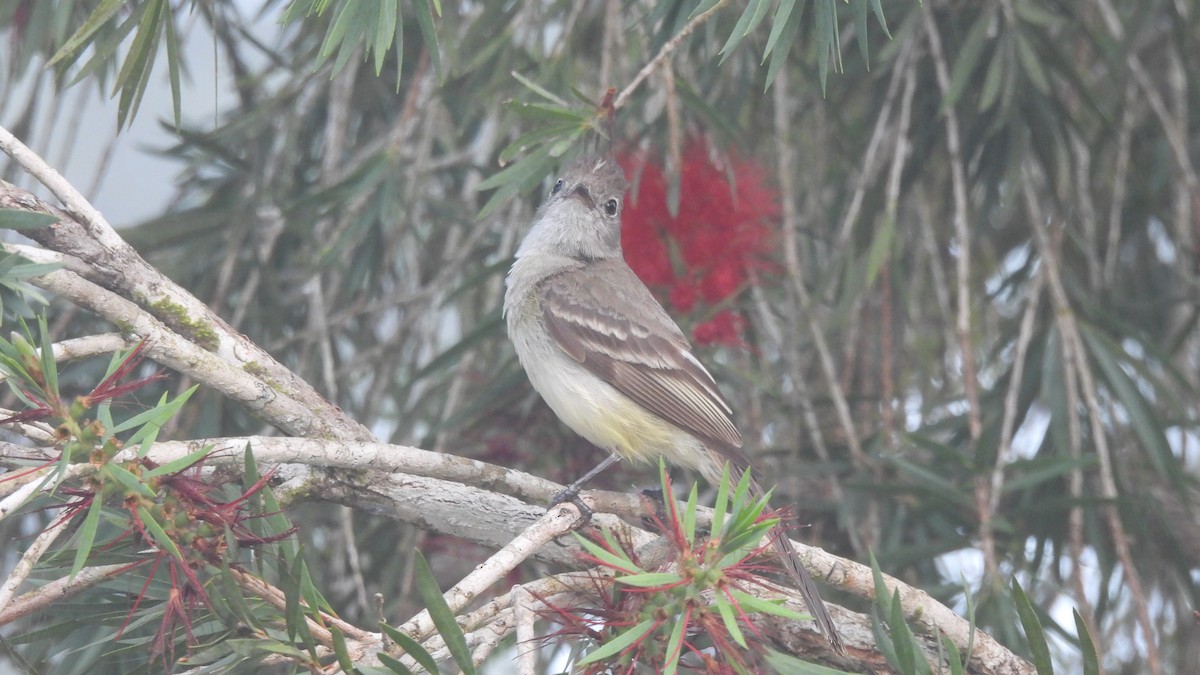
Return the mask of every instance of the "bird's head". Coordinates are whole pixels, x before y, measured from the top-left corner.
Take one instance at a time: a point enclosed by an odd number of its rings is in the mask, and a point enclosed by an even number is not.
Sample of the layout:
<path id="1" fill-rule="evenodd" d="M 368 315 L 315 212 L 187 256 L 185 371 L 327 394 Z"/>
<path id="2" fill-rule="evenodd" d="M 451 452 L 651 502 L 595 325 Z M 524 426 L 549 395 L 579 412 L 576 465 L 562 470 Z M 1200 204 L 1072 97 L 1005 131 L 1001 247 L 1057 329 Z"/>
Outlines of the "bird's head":
<path id="1" fill-rule="evenodd" d="M 620 227 L 624 193 L 628 185 L 621 168 L 613 159 L 590 156 L 573 161 L 556 181 L 549 195 L 540 208 L 533 226 L 517 254 L 518 258 L 536 252 L 552 253 L 585 260 L 603 259 L 621 256 Z"/>

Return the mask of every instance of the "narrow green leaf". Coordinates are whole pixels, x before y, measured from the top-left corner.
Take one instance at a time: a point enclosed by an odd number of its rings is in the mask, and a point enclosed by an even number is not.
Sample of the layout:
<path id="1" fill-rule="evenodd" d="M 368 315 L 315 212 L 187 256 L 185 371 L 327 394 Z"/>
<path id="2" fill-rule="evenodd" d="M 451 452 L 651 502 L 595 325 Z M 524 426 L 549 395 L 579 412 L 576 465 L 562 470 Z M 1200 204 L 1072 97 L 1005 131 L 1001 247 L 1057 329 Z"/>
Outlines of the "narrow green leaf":
<path id="1" fill-rule="evenodd" d="M 973 497 L 962 490 L 960 486 L 934 471 L 917 463 L 908 461 L 899 457 L 889 457 L 888 462 L 894 466 L 906 477 L 922 487 L 932 496 L 968 507 L 972 505 Z"/>
<path id="2" fill-rule="evenodd" d="M 1097 653 L 1094 642 L 1083 618 L 1075 608 L 1073 615 L 1077 634 L 1080 644 L 1081 657 L 1083 664 L 1083 675 L 1097 675 L 1101 672 Z"/>
<path id="3" fill-rule="evenodd" d="M 721 617 L 726 630 L 739 646 L 746 649 L 748 646 L 743 633 L 740 628 L 736 611 L 731 602 L 725 595 L 718 593 L 714 600 L 716 606 Z"/>
<path id="4" fill-rule="evenodd" d="M 651 618 L 632 627 L 590 652 L 586 656 L 575 663 L 576 667 L 582 666 L 601 661 L 618 654 L 644 637 L 657 627 L 657 622 Z"/>
<path id="5" fill-rule="evenodd" d="M 115 463 L 107 463 L 100 470 L 101 477 L 109 477 L 116 481 L 130 493 L 134 493 L 153 500 L 157 494 L 138 477 L 122 466 Z"/>
<path id="6" fill-rule="evenodd" d="M 816 45 L 818 60 L 818 73 L 823 97 L 826 92 L 827 78 L 830 67 L 830 57 L 834 58 L 833 69 L 840 72 L 840 38 L 838 31 L 836 8 L 833 0 L 815 0 L 814 41 Z"/>
<path id="7" fill-rule="evenodd" d="M 673 585 L 682 581 L 682 577 L 674 573 L 655 573 L 647 572 L 635 574 L 619 576 L 614 579 L 619 583 L 639 587 L 649 587 Z"/>
<path id="8" fill-rule="evenodd" d="M 725 462 L 722 469 L 722 477 L 718 487 L 718 491 L 713 510 L 711 530 L 711 537 L 720 538 L 723 532 L 725 520 L 727 512 L 731 479 L 730 481 L 729 463 Z"/>
<path id="9" fill-rule="evenodd" d="M 884 581 L 881 569 L 872 551 L 869 551 L 869 561 L 872 572 L 875 602 L 879 605 L 884 615 L 890 615 L 891 611 L 891 595 Z"/>
<path id="10" fill-rule="evenodd" d="M 867 286 L 872 286 L 875 282 L 880 271 L 892 255 L 895 230 L 894 218 L 884 218 L 881 226 L 875 231 L 865 262 L 864 278 Z"/>
<path id="11" fill-rule="evenodd" d="M 869 34 L 867 18 L 868 0 L 853 0 L 854 25 L 860 48 L 860 54 L 869 71 Z"/>
<path id="12" fill-rule="evenodd" d="M 417 663 L 429 673 L 438 673 L 436 661 L 419 643 L 410 636 L 385 623 L 381 623 L 381 630 L 407 654 L 413 658 Z"/>
<path id="13" fill-rule="evenodd" d="M 298 569 L 300 595 L 315 616 L 317 612 L 334 613 L 333 609 L 320 592 L 310 574 L 303 558 L 298 555 L 295 564 L 296 569 Z"/>
<path id="14" fill-rule="evenodd" d="M 978 15 L 964 38 L 950 73 L 950 85 L 942 101 L 942 111 L 951 108 L 958 100 L 967 85 L 976 81 L 975 71 L 985 47 L 991 42 L 988 38 L 988 33 L 995 21 L 995 12 L 991 9 L 984 9 Z"/>
<path id="15" fill-rule="evenodd" d="M 591 555 L 601 562 L 619 572 L 623 572 L 627 574 L 643 574 L 643 571 L 627 558 L 621 557 L 577 532 L 570 532 L 575 535 L 575 540 Z"/>
<path id="16" fill-rule="evenodd" d="M 768 601 L 746 593 L 735 588 L 730 590 L 730 594 L 746 613 L 757 612 L 774 615 L 793 620 L 802 621 L 813 619 L 810 615 L 801 613 L 784 606 L 778 601 Z"/>
<path id="17" fill-rule="evenodd" d="M 729 37 L 718 53 L 723 56 L 722 61 L 741 41 L 745 37 L 755 28 L 765 15 L 767 9 L 770 4 L 769 0 L 750 0 Z"/>
<path id="18" fill-rule="evenodd" d="M 38 320 L 40 343 L 39 361 L 46 388 L 46 393 L 51 397 L 48 401 L 52 403 L 59 399 L 59 392 L 57 366 L 53 352 L 53 344 L 46 316 L 43 314 L 38 316 Z"/>
<path id="19" fill-rule="evenodd" d="M 58 222 L 58 218 L 53 215 L 39 212 L 5 208 L 0 210 L 0 229 L 6 229 L 18 231 L 23 230 L 31 230 L 43 228 Z"/>
<path id="20" fill-rule="evenodd" d="M 663 675 L 673 675 L 677 672 L 680 658 L 683 638 L 685 632 L 690 622 L 686 620 L 686 615 L 676 620 L 672 629 L 666 648 L 666 657 L 665 666 L 663 669 Z"/>
<path id="21" fill-rule="evenodd" d="M 972 655 L 977 625 L 976 620 L 976 608 L 974 596 L 971 590 L 971 585 L 964 579 L 962 585 L 964 592 L 964 598 L 967 610 L 966 617 L 968 621 L 969 631 L 967 648 L 962 660 L 963 663 L 968 663 Z"/>
<path id="22" fill-rule="evenodd" d="M 161 526 L 144 506 L 138 505 L 137 512 L 141 522 L 154 541 L 155 544 L 167 552 L 179 561 L 184 561 L 182 554 L 176 545 Z"/>
<path id="23" fill-rule="evenodd" d="M 5 258 L 16 261 L 18 264 L 14 265 L 7 276 L 9 280 L 22 280 L 46 275 L 63 267 L 62 263 L 28 263 L 20 264 L 24 259 L 17 255 L 9 255 Z M 30 287 L 24 291 L 27 295 L 32 294 L 30 290 L 37 290 Z"/>
<path id="24" fill-rule="evenodd" d="M 73 56 L 85 45 L 95 32 L 111 19 L 126 3 L 122 0 L 102 0 L 84 22 L 66 42 L 60 47 L 46 64 L 46 68 L 51 68 L 61 61 Z"/>
<path id="25" fill-rule="evenodd" d="M 181 59 L 179 41 L 175 28 L 173 12 L 164 12 L 163 19 L 167 56 L 167 66 L 172 99 L 173 122 L 176 129 L 181 127 L 181 94 L 180 71 Z"/>
<path id="26" fill-rule="evenodd" d="M 375 654 L 381 663 L 392 672 L 401 675 L 410 675 L 411 671 L 398 660 L 383 652 Z M 438 671 L 434 663 L 434 669 L 426 669 L 426 672 L 435 675 L 437 675 Z"/>
<path id="27" fill-rule="evenodd" d="M 1050 85 L 1048 78 L 1033 46 L 1023 32 L 1016 30 L 1016 40 L 1017 54 L 1024 71 L 1037 90 L 1044 94 L 1049 93 Z"/>
<path id="28" fill-rule="evenodd" d="M 1005 481 L 1003 488 L 1004 494 L 1018 494 L 1026 490 L 1040 486 L 1076 471 L 1094 468 L 1099 462 L 1098 457 L 1093 454 L 1077 458 L 1068 456 L 1064 457 L 1039 457 L 1029 460 L 1023 460 L 1012 463 L 1014 479 Z"/>
<path id="29" fill-rule="evenodd" d="M 717 4 L 718 0 L 704 0 L 697 5 L 697 6 L 688 17 L 689 20 L 707 11 Z"/>
<path id="30" fill-rule="evenodd" d="M 578 108 L 547 103 L 512 100 L 506 103 L 505 107 L 515 113 L 528 120 L 548 124 L 569 124 L 573 127 L 585 125 L 591 117 L 591 113 Z"/>
<path id="31" fill-rule="evenodd" d="M 155 433 L 178 412 L 196 390 L 199 385 L 194 385 L 173 400 L 167 401 L 167 394 L 164 393 L 155 407 L 141 413 L 119 424 L 110 431 L 114 434 L 137 428 L 126 442 L 130 445 L 140 443 L 152 433 Z"/>
<path id="32" fill-rule="evenodd" d="M 206 445 L 200 449 L 187 455 L 161 465 L 147 471 L 142 474 L 143 480 L 148 480 L 159 476 L 171 474 L 181 471 L 203 460 L 212 450 L 212 445 Z"/>
<path id="33" fill-rule="evenodd" d="M 783 20 L 777 15 L 768 42 L 771 46 L 771 56 L 767 71 L 765 89 L 769 88 L 780 68 L 783 64 L 799 31 L 801 18 L 808 0 L 799 0 L 800 6 L 798 11 L 789 10 L 788 14 Z"/>
<path id="34" fill-rule="evenodd" d="M 1184 474 L 1165 437 L 1163 425 L 1157 418 L 1151 406 L 1139 390 L 1137 385 L 1122 366 L 1124 354 L 1120 347 L 1088 323 L 1080 322 L 1080 331 L 1092 357 L 1103 373 L 1105 381 L 1114 392 L 1129 418 L 1131 424 L 1145 451 L 1145 455 L 1159 476 L 1173 480 L 1177 488 L 1184 489 L 1180 477 Z"/>
<path id="35" fill-rule="evenodd" d="M 891 598 L 891 612 L 889 618 L 892 643 L 894 647 L 900 671 L 906 673 L 915 673 L 923 675 L 932 672 L 905 620 L 899 594 L 898 588 Z"/>
<path id="36" fill-rule="evenodd" d="M 240 621 L 265 632 L 267 628 L 262 618 L 251 608 L 231 570 L 229 560 L 223 560 L 220 567 L 220 573 L 216 576 L 224 592 L 211 594 L 210 597 L 221 596 L 224 602 L 228 603 L 228 608 L 234 621 Z M 229 531 L 228 525 L 225 529 Z"/>
<path id="37" fill-rule="evenodd" d="M 570 104 L 565 100 L 539 85 L 516 71 L 511 71 L 511 76 L 524 86 L 554 104 L 563 108 L 570 108 Z"/>
<path id="38" fill-rule="evenodd" d="M 475 670 L 462 628 L 458 624 L 453 613 L 447 604 L 428 564 L 421 552 L 417 550 L 415 558 L 416 585 L 429 614 L 453 659 L 466 675 L 474 675 Z"/>
<path id="39" fill-rule="evenodd" d="M 509 185 L 515 183 L 523 182 L 534 175 L 544 175 L 543 165 L 535 160 L 544 159 L 536 154 L 524 160 L 511 165 L 482 181 L 476 186 L 476 191 L 484 191 Z"/>
<path id="40" fill-rule="evenodd" d="M 804 661 L 791 655 L 768 648 L 766 652 L 765 659 L 772 672 L 790 675 L 847 675 L 847 672 Z"/>
<path id="41" fill-rule="evenodd" d="M 291 558 L 281 557 L 279 566 L 280 588 L 284 593 L 285 599 L 285 608 L 284 615 L 288 638 L 294 641 L 298 637 L 304 644 L 307 650 L 315 655 L 316 643 L 307 625 L 300 587 L 301 574 L 299 572 L 299 566 L 302 562 L 302 552 L 301 547 L 297 546 Z"/>
<path id="42" fill-rule="evenodd" d="M 876 647 L 883 655 L 886 661 L 896 670 L 900 673 L 900 666 L 892 638 L 888 633 L 881 618 L 882 609 L 877 598 L 876 603 L 870 608 L 871 627 Z"/>
<path id="43" fill-rule="evenodd" d="M 380 76 L 387 52 L 391 47 L 396 36 L 398 26 L 402 31 L 402 18 L 398 0 L 380 0 L 376 30 L 371 51 L 374 59 L 375 75 Z"/>
<path id="44" fill-rule="evenodd" d="M 481 209 L 477 217 L 481 219 L 485 218 L 497 208 L 520 192 L 530 188 L 548 172 L 550 161 L 549 147 L 542 147 L 532 153 L 523 160 L 508 167 L 477 185 L 476 190 L 498 188 Z"/>
<path id="45" fill-rule="evenodd" d="M 114 422 L 111 416 L 111 400 L 105 400 L 98 405 L 96 409 L 96 418 L 106 430 L 110 430 L 114 426 Z"/>
<path id="46" fill-rule="evenodd" d="M 1058 17 L 1040 6 L 1039 3 L 1028 0 L 1017 0 L 1015 7 L 1016 13 L 1019 18 L 1040 28 L 1046 28 L 1057 22 Z"/>
<path id="47" fill-rule="evenodd" d="M 440 58 L 440 46 L 436 31 L 434 13 L 430 6 L 429 0 L 415 0 L 417 11 L 418 24 L 438 82 L 442 84 L 445 80 Z M 440 17 L 440 7 L 438 13 Z"/>
<path id="48" fill-rule="evenodd" d="M 737 473 L 738 479 L 738 483 L 735 489 L 732 504 L 735 517 L 739 514 L 745 511 L 748 502 L 747 497 L 750 487 L 751 477 L 749 472 L 738 470 Z"/>
<path id="49" fill-rule="evenodd" d="M 685 539 L 689 544 L 694 544 L 696 539 L 696 526 L 698 495 L 698 488 L 697 484 L 693 483 L 686 505 L 683 521 L 683 528 Z"/>
<path id="50" fill-rule="evenodd" d="M 772 26 L 764 51 L 762 62 L 765 62 L 775 47 L 795 7 L 797 0 L 780 0 L 775 12 L 773 19 Z M 803 11 L 803 5 L 801 5 L 801 11 Z"/>
<path id="51" fill-rule="evenodd" d="M 965 671 L 961 654 L 956 644 L 947 635 L 941 634 L 941 644 L 946 653 L 946 659 L 949 666 L 951 675 L 964 675 Z"/>
<path id="52" fill-rule="evenodd" d="M 1032 604 L 1017 579 L 1013 577 L 1011 584 L 1016 609 L 1028 641 L 1034 666 L 1039 675 L 1053 675 L 1053 665 L 1045 634 Z"/>
<path id="53" fill-rule="evenodd" d="M 883 29 L 885 36 L 891 40 L 892 36 L 888 27 L 882 6 L 881 0 L 870 0 L 871 7 L 879 25 Z"/>
<path id="54" fill-rule="evenodd" d="M 321 5 L 320 0 L 293 0 L 284 11 L 279 21 L 280 25 L 285 25 L 294 21 L 298 21 L 315 14 L 319 15 L 321 13 L 317 6 Z"/>
<path id="55" fill-rule="evenodd" d="M 86 516 L 79 529 L 79 538 L 72 567 L 67 580 L 72 581 L 83 567 L 91 551 L 99 527 L 100 517 L 103 507 L 103 500 L 99 494 L 94 494 Z"/>
<path id="56" fill-rule="evenodd" d="M 355 20 L 356 9 L 360 7 L 370 7 L 368 2 L 344 2 L 338 5 L 337 13 L 332 21 L 318 52 L 319 61 L 323 63 L 327 59 L 332 56 L 334 52 L 342 43 L 351 27 L 359 25 Z"/>
<path id="57" fill-rule="evenodd" d="M 1008 40 L 1007 36 L 1002 36 L 997 43 L 984 78 L 979 99 L 978 109 L 981 113 L 992 108 L 1000 93 L 1008 62 L 1006 55 L 1008 51 L 1006 47 Z"/>
<path id="58" fill-rule="evenodd" d="M 506 164 L 526 153 L 532 148 L 545 143 L 555 141 L 561 138 L 570 136 L 573 132 L 577 132 L 587 124 L 585 120 L 578 119 L 569 121 L 541 122 L 537 124 L 535 129 L 519 137 L 503 149 L 498 157 L 501 164 Z M 477 287 L 471 285 L 472 290 Z"/>
<path id="59" fill-rule="evenodd" d="M 354 663 L 349 654 L 345 637 L 339 629 L 335 626 L 330 626 L 330 630 L 333 643 L 333 649 L 339 665 L 344 672 L 349 673 L 355 673 Z"/>
<path id="60" fill-rule="evenodd" d="M 167 11 L 167 0 L 149 0 L 140 8 L 141 14 L 133 40 L 123 62 L 114 85 L 120 94 L 118 104 L 118 126 L 122 127 L 132 119 L 144 92 L 157 52 L 163 12 Z"/>

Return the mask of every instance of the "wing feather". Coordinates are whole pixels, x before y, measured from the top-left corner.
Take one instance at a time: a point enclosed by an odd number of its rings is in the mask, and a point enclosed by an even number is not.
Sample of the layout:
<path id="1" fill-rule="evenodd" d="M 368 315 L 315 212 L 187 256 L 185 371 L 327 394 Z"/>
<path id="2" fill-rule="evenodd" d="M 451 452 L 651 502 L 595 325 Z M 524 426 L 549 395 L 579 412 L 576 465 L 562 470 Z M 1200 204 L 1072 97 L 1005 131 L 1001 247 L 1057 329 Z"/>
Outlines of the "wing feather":
<path id="1" fill-rule="evenodd" d="M 562 350 L 610 385 L 661 418 L 694 435 L 731 449 L 741 447 L 741 437 L 731 418 L 732 410 L 719 393 L 714 379 L 691 352 L 690 346 L 680 330 L 623 260 L 603 260 L 551 277 L 542 284 L 542 311 L 547 328 Z"/>

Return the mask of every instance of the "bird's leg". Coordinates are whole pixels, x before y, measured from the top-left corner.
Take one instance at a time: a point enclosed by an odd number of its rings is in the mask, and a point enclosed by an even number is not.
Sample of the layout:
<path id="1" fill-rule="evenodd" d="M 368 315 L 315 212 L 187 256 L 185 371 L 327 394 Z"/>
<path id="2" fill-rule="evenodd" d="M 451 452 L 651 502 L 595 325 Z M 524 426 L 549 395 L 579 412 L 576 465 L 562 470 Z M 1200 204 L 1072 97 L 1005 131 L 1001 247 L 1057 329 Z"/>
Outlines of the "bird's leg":
<path id="1" fill-rule="evenodd" d="M 619 456 L 610 454 L 605 460 L 566 487 L 563 491 L 554 496 L 550 503 L 551 507 L 569 501 L 576 505 L 581 514 L 580 525 L 588 522 L 593 514 L 592 510 L 587 506 L 579 496 L 584 484 L 609 467 L 621 460 Z"/>

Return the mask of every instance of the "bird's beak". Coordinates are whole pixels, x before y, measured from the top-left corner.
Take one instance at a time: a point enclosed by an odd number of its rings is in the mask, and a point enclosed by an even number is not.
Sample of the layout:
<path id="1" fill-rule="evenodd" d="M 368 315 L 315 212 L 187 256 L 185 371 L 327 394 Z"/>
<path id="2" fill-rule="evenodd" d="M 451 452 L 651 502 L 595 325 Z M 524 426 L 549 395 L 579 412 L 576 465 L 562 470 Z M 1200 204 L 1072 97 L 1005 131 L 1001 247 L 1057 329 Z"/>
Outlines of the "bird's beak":
<path id="1" fill-rule="evenodd" d="M 578 200 L 590 209 L 595 209 L 595 204 L 587 188 L 582 184 L 575 187 L 567 196 L 569 198 L 574 198 Z"/>

